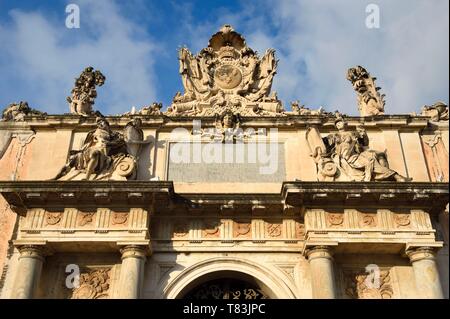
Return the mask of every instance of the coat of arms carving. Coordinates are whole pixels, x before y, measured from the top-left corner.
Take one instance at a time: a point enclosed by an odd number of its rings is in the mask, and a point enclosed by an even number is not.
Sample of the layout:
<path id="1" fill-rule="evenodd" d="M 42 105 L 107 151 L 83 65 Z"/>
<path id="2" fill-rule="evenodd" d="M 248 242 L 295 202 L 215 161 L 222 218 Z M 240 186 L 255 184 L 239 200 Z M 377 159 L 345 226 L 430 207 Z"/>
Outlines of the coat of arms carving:
<path id="1" fill-rule="evenodd" d="M 282 106 L 275 93 L 271 91 L 272 82 L 277 69 L 277 62 L 274 49 L 268 49 L 262 58 L 246 44 L 245 39 L 229 25 L 224 25 L 217 33 L 212 36 L 207 47 L 201 50 L 197 55 L 193 55 L 186 47 L 179 50 L 180 72 L 185 93 L 178 92 L 175 96 L 172 104 L 168 110 L 167 115 L 214 116 L 221 115 L 228 112 L 245 116 L 283 114 Z"/>

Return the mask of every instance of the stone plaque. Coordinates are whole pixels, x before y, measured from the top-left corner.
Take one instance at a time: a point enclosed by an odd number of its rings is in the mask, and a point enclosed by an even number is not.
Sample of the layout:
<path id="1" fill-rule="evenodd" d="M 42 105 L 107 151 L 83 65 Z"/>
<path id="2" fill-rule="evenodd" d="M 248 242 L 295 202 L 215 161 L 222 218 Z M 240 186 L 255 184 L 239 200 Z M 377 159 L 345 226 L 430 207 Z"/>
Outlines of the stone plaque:
<path id="1" fill-rule="evenodd" d="M 176 182 L 185 182 L 238 183 L 240 182 L 247 183 L 255 182 L 266 183 L 284 182 L 285 178 L 285 152 L 284 143 L 192 143 L 184 142 L 186 143 L 171 143 L 169 147 L 169 153 L 167 175 L 168 180 Z"/>

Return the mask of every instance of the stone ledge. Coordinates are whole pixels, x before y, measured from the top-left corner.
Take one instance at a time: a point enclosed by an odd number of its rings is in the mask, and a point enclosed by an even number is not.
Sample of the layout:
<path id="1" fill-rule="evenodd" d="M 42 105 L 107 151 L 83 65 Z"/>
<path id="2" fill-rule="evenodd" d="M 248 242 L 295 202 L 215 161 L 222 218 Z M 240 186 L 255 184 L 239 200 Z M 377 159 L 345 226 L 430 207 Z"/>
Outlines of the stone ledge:
<path id="1" fill-rule="evenodd" d="M 63 208 L 68 206 L 87 207 L 149 207 L 155 202 L 163 203 L 168 203 L 173 194 L 173 183 L 165 181 L 55 181 L 0 181 L 0 192 L 14 211 L 23 216 L 29 208 L 42 207 Z M 140 197 L 135 195 L 139 193 Z"/>
<path id="2" fill-rule="evenodd" d="M 283 183 L 281 192 L 282 197 L 286 204 L 294 206 L 302 206 L 323 208 L 328 206 L 356 207 L 363 206 L 367 207 L 368 202 L 372 206 L 377 208 L 397 206 L 412 207 L 424 207 L 434 211 L 443 211 L 448 202 L 449 188 L 449 183 L 427 182 L 342 182 L 287 182 Z M 327 196 L 315 196 L 318 194 L 324 194 Z"/>

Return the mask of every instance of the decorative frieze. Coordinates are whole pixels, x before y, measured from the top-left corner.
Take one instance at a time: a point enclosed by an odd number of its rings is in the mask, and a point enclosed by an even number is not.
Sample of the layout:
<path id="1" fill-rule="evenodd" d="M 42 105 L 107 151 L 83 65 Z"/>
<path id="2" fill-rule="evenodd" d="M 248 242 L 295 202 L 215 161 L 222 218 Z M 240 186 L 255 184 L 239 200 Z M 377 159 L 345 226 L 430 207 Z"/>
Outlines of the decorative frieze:
<path id="1" fill-rule="evenodd" d="M 179 239 L 184 238 L 186 238 L 189 233 L 189 222 L 188 222 L 184 220 L 177 220 L 173 222 L 173 230 L 172 235 L 173 233 L 173 238 Z"/>
<path id="2" fill-rule="evenodd" d="M 280 223 L 276 223 L 272 222 L 274 223 L 266 223 L 266 227 L 267 237 L 270 238 L 278 238 L 282 236 L 282 224 Z"/>
<path id="3" fill-rule="evenodd" d="M 59 212 L 56 213 L 52 212 L 46 212 L 45 215 L 45 225 L 51 226 L 55 226 L 59 224 L 62 218 L 63 213 Z"/>
<path id="4" fill-rule="evenodd" d="M 95 213 L 93 212 L 83 212 L 79 211 L 77 217 L 77 226 L 79 227 L 90 226 L 94 223 Z"/>
<path id="5" fill-rule="evenodd" d="M 239 239 L 247 239 L 252 237 L 252 228 L 251 221 L 249 220 L 240 220 L 238 221 L 234 221 L 233 224 L 233 232 L 234 238 Z"/>
<path id="6" fill-rule="evenodd" d="M 370 214 L 364 213 L 360 213 L 359 216 L 359 224 L 361 228 L 372 228 L 377 226 L 377 214 L 369 213 Z"/>

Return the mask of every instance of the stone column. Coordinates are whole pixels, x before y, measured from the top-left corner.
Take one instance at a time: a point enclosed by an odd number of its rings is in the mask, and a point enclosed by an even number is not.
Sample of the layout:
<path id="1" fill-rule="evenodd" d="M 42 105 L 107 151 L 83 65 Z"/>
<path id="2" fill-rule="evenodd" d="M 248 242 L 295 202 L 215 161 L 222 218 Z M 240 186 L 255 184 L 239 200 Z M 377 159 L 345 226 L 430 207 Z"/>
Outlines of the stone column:
<path id="1" fill-rule="evenodd" d="M 406 250 L 406 253 L 410 259 L 414 272 L 417 291 L 420 298 L 435 299 L 443 299 L 443 294 L 436 262 L 434 249 L 430 247 L 419 247 Z"/>
<path id="2" fill-rule="evenodd" d="M 144 266 L 146 259 L 146 251 L 145 247 L 141 246 L 133 245 L 129 245 L 121 249 L 122 257 L 122 263 L 121 267 L 119 284 L 118 297 L 125 299 L 136 299 L 140 298 L 141 289 L 142 287 L 144 270 Z"/>
<path id="3" fill-rule="evenodd" d="M 40 277 L 44 260 L 42 247 L 33 245 L 27 245 L 19 247 L 20 255 L 16 272 L 11 298 L 18 299 L 30 299 L 34 297 L 35 293 Z"/>
<path id="4" fill-rule="evenodd" d="M 336 298 L 335 283 L 335 279 L 333 265 L 333 260 L 332 255 L 331 248 L 327 246 L 315 246 L 307 251 L 307 257 L 310 264 L 313 298 L 322 299 L 332 299 Z"/>

